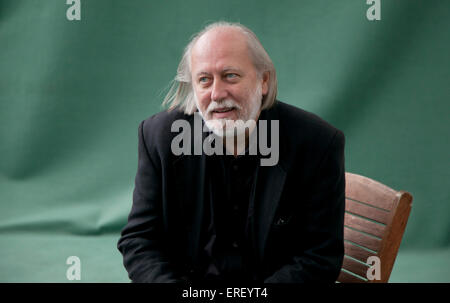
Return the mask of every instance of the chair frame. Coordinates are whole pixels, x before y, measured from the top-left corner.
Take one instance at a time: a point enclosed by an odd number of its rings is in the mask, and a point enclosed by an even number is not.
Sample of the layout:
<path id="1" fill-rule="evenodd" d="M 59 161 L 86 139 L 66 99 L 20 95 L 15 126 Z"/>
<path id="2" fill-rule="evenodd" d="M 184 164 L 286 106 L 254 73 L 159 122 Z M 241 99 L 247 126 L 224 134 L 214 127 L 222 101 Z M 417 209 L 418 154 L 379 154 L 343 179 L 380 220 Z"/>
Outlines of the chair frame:
<path id="1" fill-rule="evenodd" d="M 411 194 L 405 191 L 397 191 L 379 182 L 363 176 L 346 172 L 346 199 L 344 231 L 345 247 L 345 255 L 341 272 L 338 278 L 338 282 L 345 283 L 357 283 L 372 282 L 387 283 L 389 279 L 407 223 L 411 209 L 413 198 Z M 371 265 L 366 263 L 369 256 L 377 256 L 380 261 L 380 279 L 367 279 L 367 272 Z"/>

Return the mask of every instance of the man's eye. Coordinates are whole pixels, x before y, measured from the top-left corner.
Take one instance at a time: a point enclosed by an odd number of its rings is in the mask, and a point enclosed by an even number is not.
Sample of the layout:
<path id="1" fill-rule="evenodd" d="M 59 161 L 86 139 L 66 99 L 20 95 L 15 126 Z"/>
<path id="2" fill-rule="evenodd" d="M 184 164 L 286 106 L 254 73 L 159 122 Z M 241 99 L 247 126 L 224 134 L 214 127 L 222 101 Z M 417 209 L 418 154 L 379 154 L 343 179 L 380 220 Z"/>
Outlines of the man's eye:
<path id="1" fill-rule="evenodd" d="M 229 79 L 233 79 L 237 77 L 237 74 L 233 73 L 228 73 L 230 74 L 226 74 L 226 77 Z"/>
<path id="2" fill-rule="evenodd" d="M 201 77 L 200 79 L 199 77 L 199 82 L 202 83 L 206 83 L 208 80 L 208 78 L 206 77 Z"/>

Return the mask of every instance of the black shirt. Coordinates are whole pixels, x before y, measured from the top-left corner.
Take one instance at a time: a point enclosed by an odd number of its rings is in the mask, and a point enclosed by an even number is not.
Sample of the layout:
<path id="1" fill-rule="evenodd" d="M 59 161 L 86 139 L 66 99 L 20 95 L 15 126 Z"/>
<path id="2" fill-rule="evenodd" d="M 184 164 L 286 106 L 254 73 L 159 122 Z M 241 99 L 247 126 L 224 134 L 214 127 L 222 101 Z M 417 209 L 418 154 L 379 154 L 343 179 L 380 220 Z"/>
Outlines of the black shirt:
<path id="1" fill-rule="evenodd" d="M 245 154 L 235 157 L 231 155 L 214 155 L 207 157 L 207 163 L 209 180 L 210 194 L 208 213 L 206 217 L 208 222 L 204 247 L 204 262 L 205 266 L 204 277 L 205 281 L 234 282 L 252 281 L 252 251 L 250 235 L 248 231 L 248 215 L 249 203 L 254 189 L 257 167 L 259 160 L 256 155 L 248 155 L 248 149 Z"/>

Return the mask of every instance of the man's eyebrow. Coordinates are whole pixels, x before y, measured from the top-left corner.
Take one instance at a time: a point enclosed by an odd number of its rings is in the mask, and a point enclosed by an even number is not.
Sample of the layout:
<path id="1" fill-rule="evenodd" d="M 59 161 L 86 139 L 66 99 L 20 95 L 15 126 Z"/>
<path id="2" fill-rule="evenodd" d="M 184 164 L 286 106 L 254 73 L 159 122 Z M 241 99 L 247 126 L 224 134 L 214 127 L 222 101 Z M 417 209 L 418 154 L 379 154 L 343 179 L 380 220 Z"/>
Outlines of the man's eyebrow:
<path id="1" fill-rule="evenodd" d="M 209 75 L 211 74 L 203 71 L 201 71 L 197 73 L 196 76 L 198 77 L 202 75 Z"/>
<path id="2" fill-rule="evenodd" d="M 244 72 L 240 69 L 235 67 L 227 66 L 222 69 L 222 73 L 224 73 L 232 71 L 237 72 L 242 74 Z M 196 74 L 196 77 L 204 76 L 208 76 L 212 74 L 205 71 L 201 71 Z"/>

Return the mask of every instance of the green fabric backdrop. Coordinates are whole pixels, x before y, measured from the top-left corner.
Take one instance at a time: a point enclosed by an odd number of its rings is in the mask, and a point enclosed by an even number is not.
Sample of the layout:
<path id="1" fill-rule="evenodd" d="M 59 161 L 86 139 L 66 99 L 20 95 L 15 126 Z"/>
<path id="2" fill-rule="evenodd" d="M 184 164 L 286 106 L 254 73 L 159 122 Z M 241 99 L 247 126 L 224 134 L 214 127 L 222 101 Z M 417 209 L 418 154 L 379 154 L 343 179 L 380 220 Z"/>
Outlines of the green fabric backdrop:
<path id="1" fill-rule="evenodd" d="M 191 35 L 209 22 L 218 20 L 239 21 L 254 30 L 273 59 L 279 78 L 279 99 L 320 115 L 346 133 L 346 170 L 373 178 L 394 188 L 410 191 L 414 197 L 411 215 L 391 278 L 393 282 L 450 282 L 449 105 L 450 0 L 381 0 L 381 21 L 368 21 L 366 17 L 368 6 L 365 0 L 249 1 L 205 1 L 81 0 L 81 21 L 67 21 L 65 12 L 69 7 L 64 0 L 0 0 L 0 282 L 66 282 L 66 258 L 74 254 L 82 260 L 82 282 L 129 282 L 116 243 L 131 206 L 131 198 L 137 165 L 137 128 L 140 121 L 162 109 L 160 103 L 175 72 L 183 48 Z"/>

